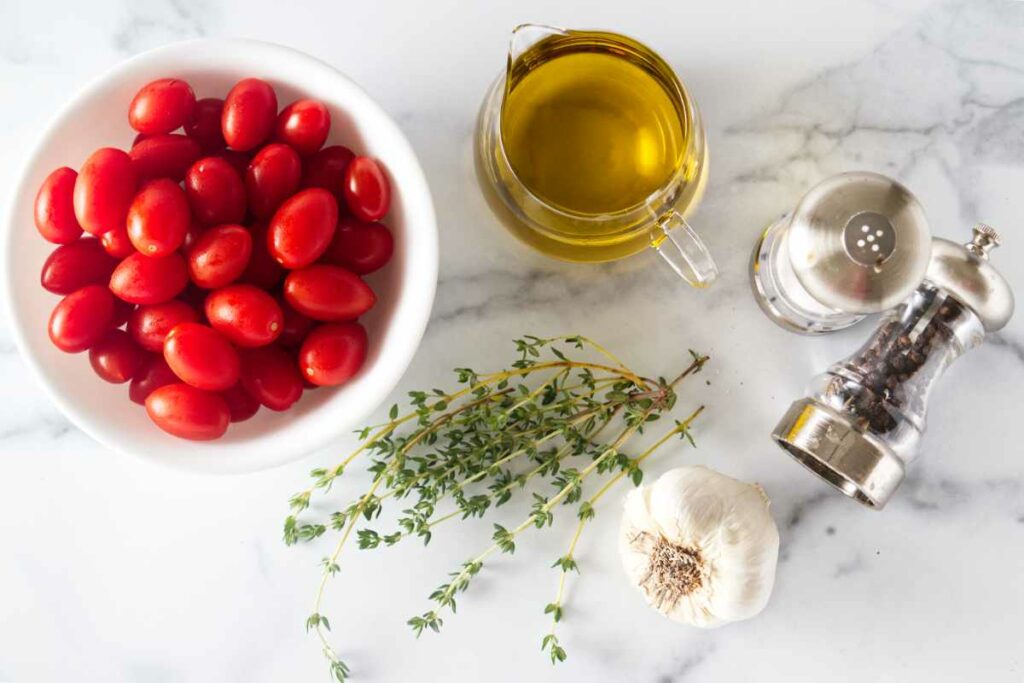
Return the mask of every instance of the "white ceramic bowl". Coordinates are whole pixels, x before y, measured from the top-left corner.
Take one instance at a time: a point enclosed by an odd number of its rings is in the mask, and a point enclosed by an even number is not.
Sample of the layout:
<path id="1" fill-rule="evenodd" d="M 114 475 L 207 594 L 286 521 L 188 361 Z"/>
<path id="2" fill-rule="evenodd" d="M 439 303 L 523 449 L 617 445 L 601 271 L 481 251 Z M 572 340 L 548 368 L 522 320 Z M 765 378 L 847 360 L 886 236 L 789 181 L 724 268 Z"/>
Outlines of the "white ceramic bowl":
<path id="1" fill-rule="evenodd" d="M 6 296 L 13 334 L 23 355 L 57 405 L 79 428 L 110 448 L 163 464 L 216 473 L 247 472 L 281 464 L 321 447 L 358 426 L 382 402 L 399 381 L 417 349 L 429 317 L 436 286 L 438 262 L 437 227 L 428 185 L 412 148 L 393 120 L 358 86 L 329 65 L 292 49 L 267 43 L 236 40 L 198 40 L 173 44 L 139 55 L 115 67 L 76 96 L 50 123 L 15 187 L 0 239 Z M 43 240 L 33 226 L 32 209 L 37 188 L 50 171 L 64 165 L 78 168 L 91 151 L 103 146 L 129 147 L 134 134 L 127 122 L 127 106 L 138 87 L 158 77 L 180 77 L 191 83 L 198 97 L 223 97 L 237 79 L 260 76 L 275 86 L 281 107 L 299 96 L 316 98 L 328 104 L 333 119 L 328 145 L 339 143 L 382 161 L 392 180 L 392 208 L 385 222 L 395 234 L 396 254 L 387 267 L 367 278 L 379 296 L 377 306 L 362 320 L 371 338 L 367 361 L 358 376 L 342 387 L 309 390 L 291 410 L 280 414 L 264 409 L 249 421 L 231 425 L 225 437 L 213 442 L 191 442 L 168 436 L 151 423 L 142 407 L 127 400 L 127 385 L 110 385 L 92 372 L 86 353 L 65 355 L 49 343 L 47 319 L 59 299 L 39 286 L 40 267 L 54 246 Z"/>

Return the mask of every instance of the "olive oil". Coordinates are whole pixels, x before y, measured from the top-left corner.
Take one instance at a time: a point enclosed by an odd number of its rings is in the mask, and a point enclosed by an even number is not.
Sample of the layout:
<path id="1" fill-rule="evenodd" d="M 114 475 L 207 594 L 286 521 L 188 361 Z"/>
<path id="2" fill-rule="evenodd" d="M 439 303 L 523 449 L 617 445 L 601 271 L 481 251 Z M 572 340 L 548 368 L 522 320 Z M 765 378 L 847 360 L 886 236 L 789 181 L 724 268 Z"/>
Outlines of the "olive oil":
<path id="1" fill-rule="evenodd" d="M 502 138 L 510 164 L 522 183 L 541 199 L 562 210 L 576 214 L 591 215 L 615 213 L 635 207 L 667 184 L 682 164 L 685 147 L 685 132 L 678 108 L 663 84 L 645 68 L 614 53 L 587 50 L 558 55 L 528 71 L 509 88 L 502 113 Z"/>
<path id="2" fill-rule="evenodd" d="M 669 259 L 662 247 L 668 234 L 699 201 L 707 178 L 705 138 L 697 108 L 671 68 L 653 51 L 631 38 L 610 32 L 567 30 L 525 24 L 514 30 L 506 70 L 488 93 L 481 108 L 475 137 L 476 169 L 485 198 L 513 234 L 543 253 L 569 261 L 598 262 L 623 258 L 653 246 Z"/>

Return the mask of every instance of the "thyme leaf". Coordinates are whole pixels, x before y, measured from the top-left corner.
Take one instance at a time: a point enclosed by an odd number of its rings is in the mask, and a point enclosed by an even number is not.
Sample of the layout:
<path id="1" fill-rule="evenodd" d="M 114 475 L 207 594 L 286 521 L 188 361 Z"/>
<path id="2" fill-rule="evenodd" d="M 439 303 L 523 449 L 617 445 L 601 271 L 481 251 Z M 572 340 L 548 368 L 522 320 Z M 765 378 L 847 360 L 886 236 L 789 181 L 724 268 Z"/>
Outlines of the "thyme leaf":
<path id="1" fill-rule="evenodd" d="M 407 620 L 415 635 L 442 630 L 445 612 L 456 613 L 458 599 L 495 553 L 514 554 L 526 530 L 552 527 L 558 509 L 572 508 L 578 525 L 566 552 L 551 565 L 560 572 L 556 598 L 543 609 L 552 619 L 551 630 L 542 638 L 542 648 L 554 665 L 567 657 L 554 628 L 565 616 L 564 600 L 567 575 L 580 571 L 576 551 L 585 526 L 595 517 L 597 502 L 624 477 L 637 486 L 643 481 L 642 463 L 669 440 L 677 437 L 695 446 L 690 426 L 703 409 L 702 405 L 635 457 L 629 455 L 628 446 L 645 428 L 675 408 L 678 382 L 702 370 L 709 357 L 690 350 L 691 362 L 673 381 L 638 376 L 602 345 L 582 336 L 543 338 L 528 335 L 514 341 L 516 357 L 504 371 L 483 374 L 466 367 L 454 369 L 457 388 L 410 391 L 405 413 L 398 403 L 389 408 L 386 422 L 359 430 L 359 447 L 333 466 L 312 469 L 310 486 L 291 497 L 282 535 L 286 545 L 315 542 L 329 531 L 337 535 L 333 551 L 321 560 L 322 574 L 313 609 L 305 626 L 319 638 L 334 681 L 345 683 L 351 674 L 328 641 L 330 623 L 321 610 L 328 581 L 341 572 L 340 557 L 354 531 L 358 548 L 371 551 L 414 537 L 428 545 L 437 527 L 450 520 L 483 518 L 515 498 L 526 498 L 531 512 L 514 527 L 494 522 L 490 546 L 466 560 L 428 595 L 433 608 Z M 321 519 L 304 519 L 314 514 L 313 496 L 326 496 L 351 463 L 362 456 L 373 479 L 365 492 Z M 388 531 L 374 527 L 386 506 L 399 509 L 395 528 Z"/>

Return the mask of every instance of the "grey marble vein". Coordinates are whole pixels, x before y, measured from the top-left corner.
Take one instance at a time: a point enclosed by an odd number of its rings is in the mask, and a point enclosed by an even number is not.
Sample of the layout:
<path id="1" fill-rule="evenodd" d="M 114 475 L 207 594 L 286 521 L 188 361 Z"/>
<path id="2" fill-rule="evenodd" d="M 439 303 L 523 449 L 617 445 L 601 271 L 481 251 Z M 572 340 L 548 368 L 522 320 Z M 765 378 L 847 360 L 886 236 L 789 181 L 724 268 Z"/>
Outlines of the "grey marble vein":
<path id="1" fill-rule="evenodd" d="M 671 672 L 659 676 L 655 679 L 656 683 L 680 683 L 686 681 L 699 680 L 700 668 L 715 652 L 715 645 L 711 643 L 675 662 Z M 695 674 L 698 678 L 694 678 Z"/>
<path id="2" fill-rule="evenodd" d="M 0 441 L 27 438 L 58 439 L 70 433 L 74 428 L 68 419 L 58 413 L 40 416 L 27 421 L 15 422 L 5 422 L 0 429 Z"/>
<path id="3" fill-rule="evenodd" d="M 951 145 L 961 156 L 961 165 L 1020 161 L 1024 137 L 1024 118 L 1020 103 L 1024 72 L 1012 59 L 1020 59 L 1020 50 L 1007 43 L 1007 59 L 968 57 L 957 52 L 961 13 L 985 7 L 1008 10 L 999 14 L 1007 36 L 1024 31 L 1024 14 L 1019 3 L 951 3 L 943 4 L 944 11 L 929 12 L 887 38 L 862 59 L 823 71 L 780 96 L 778 106 L 742 123 L 726 127 L 725 134 L 751 145 L 770 137 L 779 140 L 776 146 L 785 154 L 766 159 L 752 167 L 730 169 L 734 182 L 804 184 L 843 167 L 865 165 L 901 177 L 909 177 L 924 160 L 939 160 L 950 176 L 950 185 L 960 192 L 965 214 L 978 209 L 969 187 L 945 158 Z M 1009 79 L 1014 85 L 1000 101 L 985 96 L 985 83 Z M 932 83 L 927 98 L 907 99 L 903 94 L 923 77 Z"/>
<path id="4" fill-rule="evenodd" d="M 129 54 L 169 41 L 200 37 L 207 35 L 206 16 L 216 8 L 205 0 L 144 0 L 140 2 L 133 1 L 126 4 L 126 17 L 113 35 L 113 45 L 118 52 Z"/>
<path id="5" fill-rule="evenodd" d="M 864 570 L 865 566 L 862 557 L 858 554 L 850 559 L 837 564 L 832 577 L 836 579 L 841 579 L 857 572 Z"/>
<path id="6" fill-rule="evenodd" d="M 696 451 L 679 456 L 766 486 L 783 542 L 774 595 L 765 612 L 750 622 L 705 632 L 673 624 L 650 609 L 623 577 L 615 547 L 616 500 L 598 512 L 584 567 L 559 632 L 570 659 L 553 668 L 537 647 L 551 624 L 542 611 L 554 588 L 550 563 L 565 547 L 555 530 L 539 534 L 465 596 L 440 637 L 413 639 L 403 624 L 429 591 L 474 544 L 471 529 L 437 538 L 438 548 L 395 548 L 377 558 L 353 553 L 328 598 L 333 644 L 344 650 L 360 681 L 534 682 L 859 681 L 1019 683 L 1024 664 L 1019 635 L 1024 629 L 1021 532 L 1024 527 L 1024 463 L 1016 431 L 1023 404 L 1024 316 L 954 366 L 933 396 L 923 452 L 887 510 L 868 512 L 817 481 L 769 443 L 765 434 L 812 374 L 857 346 L 867 326 L 827 339 L 795 338 L 767 324 L 749 295 L 745 268 L 755 233 L 825 175 L 858 167 L 890 173 L 907 183 L 924 201 L 936 234 L 962 241 L 974 220 L 991 221 L 1005 236 L 992 259 L 1024 297 L 1024 3 L 1007 0 L 797 0 L 791 3 L 632 3 L 627 14 L 604 2 L 522 0 L 514 4 L 310 2 L 291 6 L 269 0 L 100 0 L 90 3 L 0 2 L 0 91 L 12 105 L 0 110 L 0 180 L 10 187 L 42 124 L 76 86 L 124 57 L 172 40 L 199 36 L 248 35 L 293 45 L 339 66 L 399 118 L 427 172 L 441 227 L 441 275 L 430 329 L 398 395 L 442 380 L 455 364 L 487 369 L 505 361 L 508 336 L 525 333 L 588 333 L 653 373 L 670 366 L 691 346 L 713 352 L 705 384 L 685 398 L 707 402 Z M 0 539 L 0 682 L 29 681 L 310 681 L 326 677 L 317 642 L 303 633 L 324 547 L 283 548 L 278 539 L 288 496 L 308 480 L 309 461 L 246 478 L 209 478 L 157 471 L 96 445 L 59 416 L 16 357 L 9 333 L 0 329 Z M 546 260 L 514 242 L 490 214 L 472 175 L 471 134 L 481 95 L 503 63 L 509 28 L 531 18 L 569 26 L 618 28 L 654 45 L 684 76 L 701 103 L 711 147 L 711 182 L 694 220 L 721 262 L 722 278 L 709 292 L 688 292 L 653 254 L 591 268 Z M 648 477 L 678 461 L 670 458 L 653 465 Z"/>

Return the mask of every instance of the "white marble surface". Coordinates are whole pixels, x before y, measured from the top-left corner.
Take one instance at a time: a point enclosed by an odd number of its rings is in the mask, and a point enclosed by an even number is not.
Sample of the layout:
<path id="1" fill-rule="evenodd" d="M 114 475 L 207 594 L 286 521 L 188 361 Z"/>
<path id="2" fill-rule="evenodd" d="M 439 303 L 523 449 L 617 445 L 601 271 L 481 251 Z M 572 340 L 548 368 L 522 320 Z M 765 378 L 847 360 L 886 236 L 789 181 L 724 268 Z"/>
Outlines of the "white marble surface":
<path id="1" fill-rule="evenodd" d="M 826 489 L 768 442 L 767 432 L 810 375 L 856 346 L 868 328 L 826 339 L 800 339 L 770 325 L 749 296 L 744 269 L 754 234 L 812 183 L 832 172 L 863 167 L 898 176 L 923 199 L 938 234 L 960 239 L 975 219 L 989 221 L 1006 235 L 997 263 L 1024 293 L 1024 3 L 966 1 L 629 2 L 367 3 L 258 1 L 128 0 L 83 3 L 9 0 L 0 9 L 0 186 L 8 186 L 46 119 L 81 83 L 133 53 L 173 40 L 196 36 L 247 36 L 289 44 L 330 61 L 364 85 L 400 120 L 421 157 L 436 199 L 442 234 L 442 272 L 434 319 L 400 391 L 441 383 L 454 365 L 493 366 L 507 356 L 509 338 L 519 334 L 585 333 L 607 343 L 641 371 L 667 374 L 682 364 L 687 346 L 711 353 L 710 386 L 697 386 L 682 402 L 709 405 L 695 432 L 701 448 L 685 457 L 766 486 L 781 530 L 783 548 L 774 597 L 759 619 L 708 633 L 674 625 L 645 607 L 620 573 L 613 541 L 618 515 L 612 500 L 585 539 L 562 634 L 570 659 L 554 670 L 537 647 L 557 575 L 546 567 L 567 542 L 565 525 L 529 538 L 517 556 L 487 569 L 440 636 L 415 640 L 404 625 L 447 571 L 486 539 L 490 522 L 439 535 L 426 553 L 415 545 L 355 557 L 327 600 L 337 643 L 362 681 L 937 681 L 1024 680 L 1024 462 L 1015 429 L 1024 399 L 1024 315 L 949 371 L 933 400 L 924 453 L 885 512 L 872 513 Z M 302 632 L 324 548 L 287 549 L 279 540 L 286 498 L 349 442 L 278 470 L 242 477 L 214 478 L 164 471 L 105 451 L 76 430 L 48 403 L 19 360 L 6 329 L 0 333 L 0 682 L 326 681 L 316 642 Z M 529 253 L 498 227 L 473 184 L 469 142 L 477 101 L 501 64 L 508 30 L 521 21 L 616 29 L 650 43 L 677 68 L 703 107 L 713 156 L 712 182 L 698 219 L 725 272 L 709 292 L 685 291 L 651 253 L 608 267 L 575 267 Z M 664 456 L 649 476 L 671 464 Z"/>

